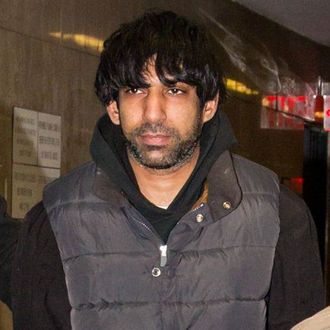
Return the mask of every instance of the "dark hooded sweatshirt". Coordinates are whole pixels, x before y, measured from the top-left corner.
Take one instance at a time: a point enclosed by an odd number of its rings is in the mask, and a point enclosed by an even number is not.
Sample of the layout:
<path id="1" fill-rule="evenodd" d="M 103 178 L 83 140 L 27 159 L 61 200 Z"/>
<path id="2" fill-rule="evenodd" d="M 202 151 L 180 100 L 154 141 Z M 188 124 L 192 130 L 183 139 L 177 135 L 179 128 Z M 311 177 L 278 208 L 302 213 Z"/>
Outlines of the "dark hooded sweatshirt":
<path id="1" fill-rule="evenodd" d="M 170 232 L 180 218 L 190 210 L 202 192 L 203 184 L 213 164 L 224 151 L 229 149 L 236 141 L 226 116 L 217 116 L 212 120 L 204 125 L 200 143 L 200 156 L 193 172 L 188 180 L 171 204 L 165 209 L 157 207 L 146 199 L 140 192 L 133 172 L 128 160 L 124 139 L 119 126 L 113 125 L 106 114 L 100 119 L 94 134 L 91 144 L 91 152 L 93 159 L 99 167 L 109 175 L 118 187 L 126 194 L 127 198 L 134 206 L 154 227 L 164 242 L 166 242 Z"/>
<path id="2" fill-rule="evenodd" d="M 317 241 L 314 224 L 306 205 L 295 194 L 282 187 L 280 195 L 280 208 L 281 232 L 276 250 L 271 287 L 268 297 L 268 329 L 288 329 L 296 323 L 324 307 L 323 287 Z M 13 272 L 13 302 L 15 329 L 70 329 L 70 310 L 62 265 L 54 236 L 50 226 L 47 214 L 41 201 L 28 213 L 18 246 Z M 156 207 L 143 197 L 139 190 L 125 151 L 125 145 L 119 127 L 113 126 L 107 116 L 101 118 L 95 130 L 91 145 L 91 153 L 94 161 L 103 171 L 115 179 L 115 183 L 128 199 L 152 225 L 163 241 L 166 241 L 171 230 L 184 213 L 190 210 L 202 192 L 205 180 L 210 169 L 219 155 L 230 148 L 235 141 L 226 117 L 223 115 L 215 118 L 204 126 L 201 141 L 201 153 L 195 169 L 189 179 L 171 204 L 166 210 Z M 306 286 L 306 282 L 314 284 Z"/>

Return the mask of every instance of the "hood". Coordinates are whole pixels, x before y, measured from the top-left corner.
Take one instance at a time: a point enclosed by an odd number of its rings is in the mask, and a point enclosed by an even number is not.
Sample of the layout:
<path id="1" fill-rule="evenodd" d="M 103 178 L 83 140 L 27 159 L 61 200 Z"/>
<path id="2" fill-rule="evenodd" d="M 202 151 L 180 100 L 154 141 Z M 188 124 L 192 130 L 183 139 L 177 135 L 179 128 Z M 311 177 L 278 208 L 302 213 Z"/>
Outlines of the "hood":
<path id="1" fill-rule="evenodd" d="M 224 113 L 219 112 L 213 119 L 205 124 L 203 128 L 200 143 L 200 155 L 196 166 L 189 179 L 167 209 L 163 209 L 156 206 L 147 200 L 139 190 L 133 171 L 128 160 L 125 143 L 120 127 L 113 124 L 107 114 L 103 115 L 99 120 L 96 126 L 91 143 L 90 149 L 92 157 L 96 164 L 109 176 L 111 181 L 122 191 L 133 205 L 145 218 L 151 222 L 169 221 L 175 219 L 179 220 L 184 214 L 190 210 L 200 195 L 202 190 L 203 184 L 212 166 L 218 157 L 226 150 L 232 147 L 236 142 L 232 129 L 227 117 Z"/>

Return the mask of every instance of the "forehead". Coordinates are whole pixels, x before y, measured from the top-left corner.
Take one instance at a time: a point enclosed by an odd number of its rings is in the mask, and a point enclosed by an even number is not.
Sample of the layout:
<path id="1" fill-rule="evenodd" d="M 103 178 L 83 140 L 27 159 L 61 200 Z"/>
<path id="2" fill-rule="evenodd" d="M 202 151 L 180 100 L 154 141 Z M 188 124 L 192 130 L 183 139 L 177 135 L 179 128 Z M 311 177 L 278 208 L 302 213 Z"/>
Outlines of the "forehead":
<path id="1" fill-rule="evenodd" d="M 178 81 L 178 79 L 173 75 L 164 73 L 162 77 L 158 75 L 156 70 L 155 63 L 154 59 L 149 61 L 148 61 L 145 66 L 143 72 L 143 78 L 146 83 L 151 86 L 157 84 L 165 86 L 169 86 L 184 85 L 193 89 L 197 88 L 195 86 L 187 83 L 183 81 Z"/>

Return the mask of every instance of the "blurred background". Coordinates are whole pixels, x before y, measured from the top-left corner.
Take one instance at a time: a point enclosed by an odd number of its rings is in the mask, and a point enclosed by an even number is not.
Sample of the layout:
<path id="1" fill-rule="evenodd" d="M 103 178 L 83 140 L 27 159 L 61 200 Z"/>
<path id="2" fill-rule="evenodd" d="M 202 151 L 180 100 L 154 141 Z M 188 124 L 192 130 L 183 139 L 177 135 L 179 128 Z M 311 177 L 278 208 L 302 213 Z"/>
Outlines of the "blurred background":
<path id="1" fill-rule="evenodd" d="M 199 21 L 210 30 L 217 42 L 217 47 L 214 51 L 223 63 L 229 95 L 222 109 L 229 116 L 239 144 L 234 151 L 270 168 L 278 174 L 282 182 L 305 199 L 311 210 L 317 225 L 322 260 L 327 288 L 330 282 L 328 271 L 329 267 L 329 173 L 330 87 L 330 26 L 329 22 L 330 4 L 329 0 L 264 0 L 194 0 L 136 0 L 132 1 L 104 0 L 0 0 L 0 193 L 8 202 L 9 214 L 20 219 L 41 197 L 42 189 L 45 184 L 80 164 L 89 160 L 89 143 L 96 120 L 105 112 L 94 94 L 93 83 L 103 41 L 123 23 L 151 8 L 169 9 Z M 12 330 L 11 314 L 6 305 L 0 303 L 0 330 Z"/>

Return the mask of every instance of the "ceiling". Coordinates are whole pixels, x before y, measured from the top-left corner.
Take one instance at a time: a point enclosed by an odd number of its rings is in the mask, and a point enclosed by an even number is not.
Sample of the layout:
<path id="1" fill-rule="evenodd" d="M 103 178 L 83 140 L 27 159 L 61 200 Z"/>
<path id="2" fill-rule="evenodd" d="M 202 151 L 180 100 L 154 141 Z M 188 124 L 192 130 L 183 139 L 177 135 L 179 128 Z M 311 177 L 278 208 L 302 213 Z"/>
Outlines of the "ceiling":
<path id="1" fill-rule="evenodd" d="M 276 22 L 285 27 L 318 43 L 330 47 L 330 0 L 232 0 L 251 10 L 271 20 Z"/>

